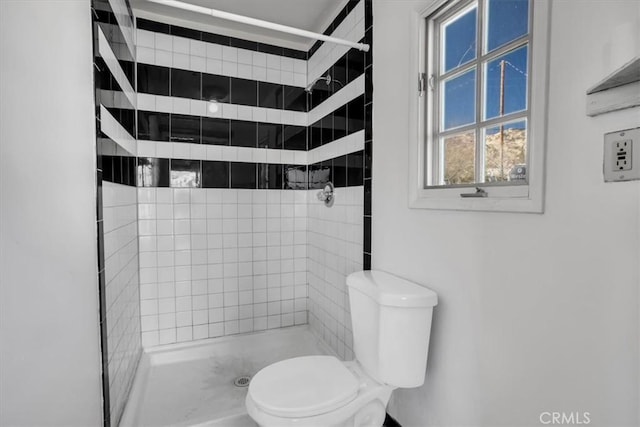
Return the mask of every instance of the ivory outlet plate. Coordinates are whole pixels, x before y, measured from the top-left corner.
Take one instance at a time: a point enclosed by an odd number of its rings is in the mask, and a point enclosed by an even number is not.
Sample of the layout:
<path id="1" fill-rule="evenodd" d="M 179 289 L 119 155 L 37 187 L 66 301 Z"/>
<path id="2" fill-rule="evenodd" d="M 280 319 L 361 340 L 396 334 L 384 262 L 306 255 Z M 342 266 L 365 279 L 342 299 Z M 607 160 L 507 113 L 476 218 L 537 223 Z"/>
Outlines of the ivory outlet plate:
<path id="1" fill-rule="evenodd" d="M 604 139 L 604 160 L 603 169 L 605 182 L 612 182 L 636 180 L 640 180 L 640 128 L 635 128 L 605 134 Z"/>

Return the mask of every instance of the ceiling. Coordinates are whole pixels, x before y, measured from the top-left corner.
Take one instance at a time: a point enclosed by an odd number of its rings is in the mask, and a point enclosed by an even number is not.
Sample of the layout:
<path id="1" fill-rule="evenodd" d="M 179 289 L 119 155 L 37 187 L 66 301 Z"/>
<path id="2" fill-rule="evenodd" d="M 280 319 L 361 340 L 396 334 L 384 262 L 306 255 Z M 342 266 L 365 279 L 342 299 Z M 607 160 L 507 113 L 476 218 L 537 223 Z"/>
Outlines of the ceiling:
<path id="1" fill-rule="evenodd" d="M 346 3 L 346 0 L 180 0 L 188 3 L 285 25 L 321 33 Z M 136 16 L 189 27 L 204 31 L 216 32 L 231 36 L 269 43 L 297 49 L 307 50 L 315 41 L 297 36 L 224 20 L 155 3 L 145 0 L 132 0 L 131 4 Z"/>

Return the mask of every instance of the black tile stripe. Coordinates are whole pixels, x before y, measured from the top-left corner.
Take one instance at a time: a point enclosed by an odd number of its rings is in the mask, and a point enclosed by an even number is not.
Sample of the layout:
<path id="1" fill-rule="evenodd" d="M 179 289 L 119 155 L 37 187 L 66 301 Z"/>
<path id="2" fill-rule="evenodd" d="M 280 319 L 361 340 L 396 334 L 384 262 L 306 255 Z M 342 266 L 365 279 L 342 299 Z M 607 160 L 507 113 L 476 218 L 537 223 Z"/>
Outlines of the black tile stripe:
<path id="1" fill-rule="evenodd" d="M 137 187 L 201 188 L 235 188 L 258 189 L 287 189 L 306 190 L 308 179 L 306 166 L 300 165 L 215 161 L 156 158 L 148 158 L 142 157 L 137 159 Z M 103 156 L 103 163 L 107 165 L 109 172 L 104 180 L 129 185 L 136 185 L 130 181 L 124 182 L 118 182 L 118 178 L 126 175 L 122 173 L 114 173 L 116 163 L 123 166 L 124 158 L 108 156 Z"/>
<path id="2" fill-rule="evenodd" d="M 166 142 L 192 143 L 210 145 L 237 146 L 259 148 L 281 149 L 303 151 L 307 151 L 307 127 L 303 126 L 278 124 L 230 119 L 226 119 L 138 110 L 138 120 L 137 139 Z"/>
<path id="3" fill-rule="evenodd" d="M 300 87 L 206 73 L 167 67 L 137 63 L 137 92 L 154 95 L 169 96 L 208 101 L 212 99 L 222 102 L 234 104 L 304 112 L 308 111 L 307 93 Z"/>
<path id="4" fill-rule="evenodd" d="M 369 52 L 366 52 L 364 57 L 365 75 L 365 91 L 364 100 L 365 116 L 364 120 L 365 138 L 365 148 L 363 154 L 364 201 L 364 209 L 363 234 L 364 238 L 363 247 L 363 270 L 371 270 L 372 208 L 373 137 L 373 27 L 373 0 L 363 0 L 365 8 L 365 32 L 364 43 L 369 44 L 370 48 Z M 398 422 L 387 414 L 384 425 L 397 427 L 401 426 Z"/>

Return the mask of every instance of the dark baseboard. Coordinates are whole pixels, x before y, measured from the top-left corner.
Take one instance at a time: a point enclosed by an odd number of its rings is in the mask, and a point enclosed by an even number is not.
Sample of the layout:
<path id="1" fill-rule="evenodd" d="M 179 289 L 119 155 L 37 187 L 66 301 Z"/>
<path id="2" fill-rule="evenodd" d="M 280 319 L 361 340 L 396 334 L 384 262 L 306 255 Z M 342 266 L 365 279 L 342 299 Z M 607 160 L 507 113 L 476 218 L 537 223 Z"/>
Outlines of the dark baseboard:
<path id="1" fill-rule="evenodd" d="M 387 413 L 385 419 L 383 426 L 384 427 L 402 427 L 401 424 Z"/>

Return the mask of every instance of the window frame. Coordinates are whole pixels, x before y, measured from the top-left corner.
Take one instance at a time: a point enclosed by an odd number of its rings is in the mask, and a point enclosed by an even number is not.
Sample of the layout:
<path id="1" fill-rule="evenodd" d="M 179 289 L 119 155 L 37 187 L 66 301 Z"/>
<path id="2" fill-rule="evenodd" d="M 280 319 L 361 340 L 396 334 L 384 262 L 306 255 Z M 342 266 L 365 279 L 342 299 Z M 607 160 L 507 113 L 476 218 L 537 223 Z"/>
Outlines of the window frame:
<path id="1" fill-rule="evenodd" d="M 530 0 L 529 33 L 486 53 L 480 48 L 480 54 L 454 72 L 442 72 L 444 76 L 460 75 L 476 66 L 476 121 L 473 125 L 457 128 L 455 134 L 463 129 L 471 128 L 480 137 L 482 127 L 522 120 L 527 120 L 527 167 L 528 183 L 503 182 L 497 183 L 477 183 L 465 185 L 427 186 L 433 175 L 434 162 L 439 162 L 439 157 L 433 154 L 435 142 L 431 131 L 439 114 L 431 114 L 430 107 L 441 100 L 435 98 L 428 81 L 429 71 L 434 66 L 440 66 L 439 61 L 428 55 L 428 45 L 441 42 L 434 32 L 438 25 L 429 25 L 428 20 L 457 13 L 471 5 L 474 0 L 437 0 L 424 10 L 414 14 L 411 27 L 413 46 L 411 62 L 412 78 L 423 76 L 422 83 L 412 98 L 410 109 L 410 125 L 413 130 L 410 142 L 410 172 L 409 206 L 413 208 L 457 210 L 543 213 L 544 208 L 544 172 L 547 118 L 548 68 L 550 4 L 551 0 Z M 528 110 L 521 111 L 486 120 L 481 107 L 485 86 L 482 67 L 487 58 L 496 58 L 528 44 Z M 473 193 L 476 187 L 487 191 L 488 197 L 480 197 L 462 198 L 460 193 Z M 482 25 L 476 25 L 477 42 L 486 42 Z M 478 20 L 485 19 L 486 12 L 479 6 L 477 13 Z M 483 141 L 476 138 L 476 153 Z M 476 179 L 478 175 L 478 163 L 481 159 L 476 159 Z M 439 48 L 436 54 L 443 56 Z"/>

